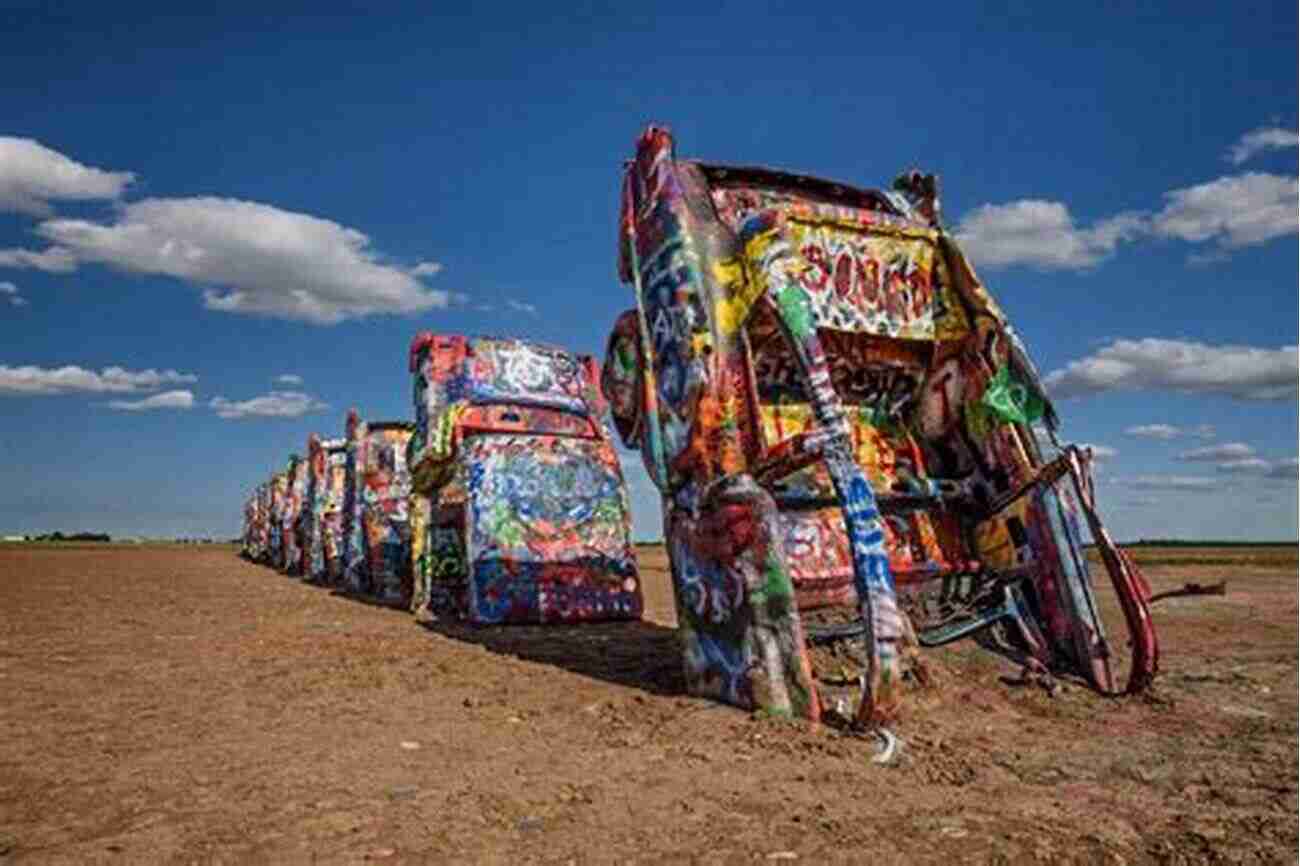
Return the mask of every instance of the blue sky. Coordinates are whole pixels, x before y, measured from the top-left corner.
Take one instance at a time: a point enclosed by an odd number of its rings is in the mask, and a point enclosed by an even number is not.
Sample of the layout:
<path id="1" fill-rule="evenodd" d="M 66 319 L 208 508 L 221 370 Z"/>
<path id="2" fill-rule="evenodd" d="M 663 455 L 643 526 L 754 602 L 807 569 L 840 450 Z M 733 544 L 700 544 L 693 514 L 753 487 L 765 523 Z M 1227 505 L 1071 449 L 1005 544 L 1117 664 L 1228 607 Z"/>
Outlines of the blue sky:
<path id="1" fill-rule="evenodd" d="M 0 532 L 101 529 L 120 534 L 235 534 L 241 498 L 315 431 L 338 436 L 349 405 L 371 418 L 410 417 L 407 342 L 418 329 L 526 335 L 599 355 L 610 323 L 633 299 L 614 274 L 619 169 L 646 121 L 669 123 L 685 156 L 771 165 L 875 187 L 912 165 L 942 176 L 944 214 L 1050 377 L 1069 437 L 1113 451 L 1100 465 L 1101 508 L 1117 537 L 1296 538 L 1297 16 L 1295 4 L 1149 4 L 1131 15 L 1045 5 L 1036 13 L 966 3 L 917 11 L 866 4 L 722 4 L 629 8 L 481 7 L 445 15 L 374 3 L 343 15 L 266 14 L 265 7 L 223 3 L 220 17 L 169 17 L 95 5 L 57 13 L 6 3 L 0 47 Z M 655 535 L 657 505 L 639 469 L 632 478 L 638 534 Z"/>

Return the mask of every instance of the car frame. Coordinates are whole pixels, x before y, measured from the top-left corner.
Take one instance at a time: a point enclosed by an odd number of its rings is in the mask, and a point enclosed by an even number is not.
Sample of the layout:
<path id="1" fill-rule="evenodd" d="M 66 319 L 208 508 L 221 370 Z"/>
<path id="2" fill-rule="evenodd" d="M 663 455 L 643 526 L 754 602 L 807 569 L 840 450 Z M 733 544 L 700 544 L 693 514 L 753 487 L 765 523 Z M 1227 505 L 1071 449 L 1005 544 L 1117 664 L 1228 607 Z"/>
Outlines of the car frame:
<path id="1" fill-rule="evenodd" d="M 661 498 L 689 691 L 749 708 L 816 719 L 843 706 L 843 696 L 813 675 L 810 649 L 823 642 L 853 642 L 866 656 L 849 721 L 882 731 L 900 715 L 905 681 L 926 679 L 920 648 L 978 635 L 1036 671 L 1076 675 L 1104 694 L 1142 691 L 1157 672 L 1158 648 L 1144 579 L 1106 532 L 1097 513 L 1086 450 L 1056 441 L 1057 416 L 1022 341 L 941 222 L 937 180 L 910 171 L 884 192 L 763 168 L 678 160 L 670 131 L 653 125 L 642 134 L 624 175 L 619 234 L 620 277 L 632 287 L 638 307 L 619 317 L 608 344 L 602 384 L 624 443 L 638 449 Z M 1128 682 L 1117 682 L 1084 555 L 1080 516 L 1088 525 L 1123 610 L 1131 648 Z M 822 614 L 848 611 L 842 622 L 813 622 Z"/>

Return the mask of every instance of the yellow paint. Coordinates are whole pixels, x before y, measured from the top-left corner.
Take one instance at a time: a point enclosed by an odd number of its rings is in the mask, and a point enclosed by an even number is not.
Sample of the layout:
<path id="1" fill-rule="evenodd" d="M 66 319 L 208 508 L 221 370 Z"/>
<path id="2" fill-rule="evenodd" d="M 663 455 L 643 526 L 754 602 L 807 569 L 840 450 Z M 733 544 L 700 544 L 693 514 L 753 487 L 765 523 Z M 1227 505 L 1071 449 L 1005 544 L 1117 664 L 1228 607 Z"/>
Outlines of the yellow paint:
<path id="1" fill-rule="evenodd" d="M 762 292 L 762 283 L 757 280 L 747 280 L 743 265 L 740 261 L 733 259 L 713 264 L 713 277 L 722 290 L 722 295 L 716 303 L 715 313 L 720 331 L 725 335 L 735 334 L 747 318 L 752 307 Z"/>

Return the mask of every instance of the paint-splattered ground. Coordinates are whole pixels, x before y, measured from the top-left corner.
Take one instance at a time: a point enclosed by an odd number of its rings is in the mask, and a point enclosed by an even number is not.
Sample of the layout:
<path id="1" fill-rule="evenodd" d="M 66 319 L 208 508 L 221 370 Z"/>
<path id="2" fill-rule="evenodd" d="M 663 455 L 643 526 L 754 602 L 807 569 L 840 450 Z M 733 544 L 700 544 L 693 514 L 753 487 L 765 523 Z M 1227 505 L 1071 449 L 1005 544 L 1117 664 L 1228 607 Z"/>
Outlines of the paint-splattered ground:
<path id="1" fill-rule="evenodd" d="M 1297 845 L 1297 591 L 1295 550 L 1143 550 L 1155 589 L 1228 578 L 1228 596 L 1175 599 L 1156 606 L 1165 651 L 1159 689 L 1147 699 L 1103 700 L 1076 686 L 1053 698 L 1040 688 L 1003 683 L 1008 666 L 970 645 L 930 655 L 941 675 L 899 730 L 908 741 L 906 761 L 892 769 L 870 765 L 868 744 L 843 733 L 761 718 L 682 695 L 669 588 L 661 552 L 643 548 L 649 621 L 638 625 L 484 631 L 427 631 L 399 612 L 350 601 L 241 561 L 227 548 L 10 549 L 0 555 L 0 863 L 228 863 L 473 862 L 518 863 L 985 862 L 1294 862 Z"/>

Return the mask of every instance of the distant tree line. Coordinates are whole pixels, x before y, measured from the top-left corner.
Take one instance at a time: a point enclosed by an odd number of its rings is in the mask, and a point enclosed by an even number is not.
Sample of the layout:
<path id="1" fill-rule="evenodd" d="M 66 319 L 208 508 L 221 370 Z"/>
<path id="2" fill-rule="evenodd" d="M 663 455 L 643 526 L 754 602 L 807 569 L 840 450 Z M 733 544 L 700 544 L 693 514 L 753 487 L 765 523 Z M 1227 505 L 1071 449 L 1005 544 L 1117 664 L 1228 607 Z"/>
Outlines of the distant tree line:
<path id="1" fill-rule="evenodd" d="M 113 539 L 106 533 L 79 532 L 66 534 L 60 531 L 56 531 L 51 533 L 28 536 L 29 541 L 44 541 L 111 542 Z"/>
<path id="2" fill-rule="evenodd" d="M 1296 546 L 1298 542 L 1282 540 L 1278 541 L 1202 540 L 1172 539 L 1141 539 L 1135 542 L 1130 542 L 1122 545 L 1128 547 L 1139 547 L 1143 546 L 1160 547 L 1238 547 L 1243 548 L 1285 546 Z"/>

